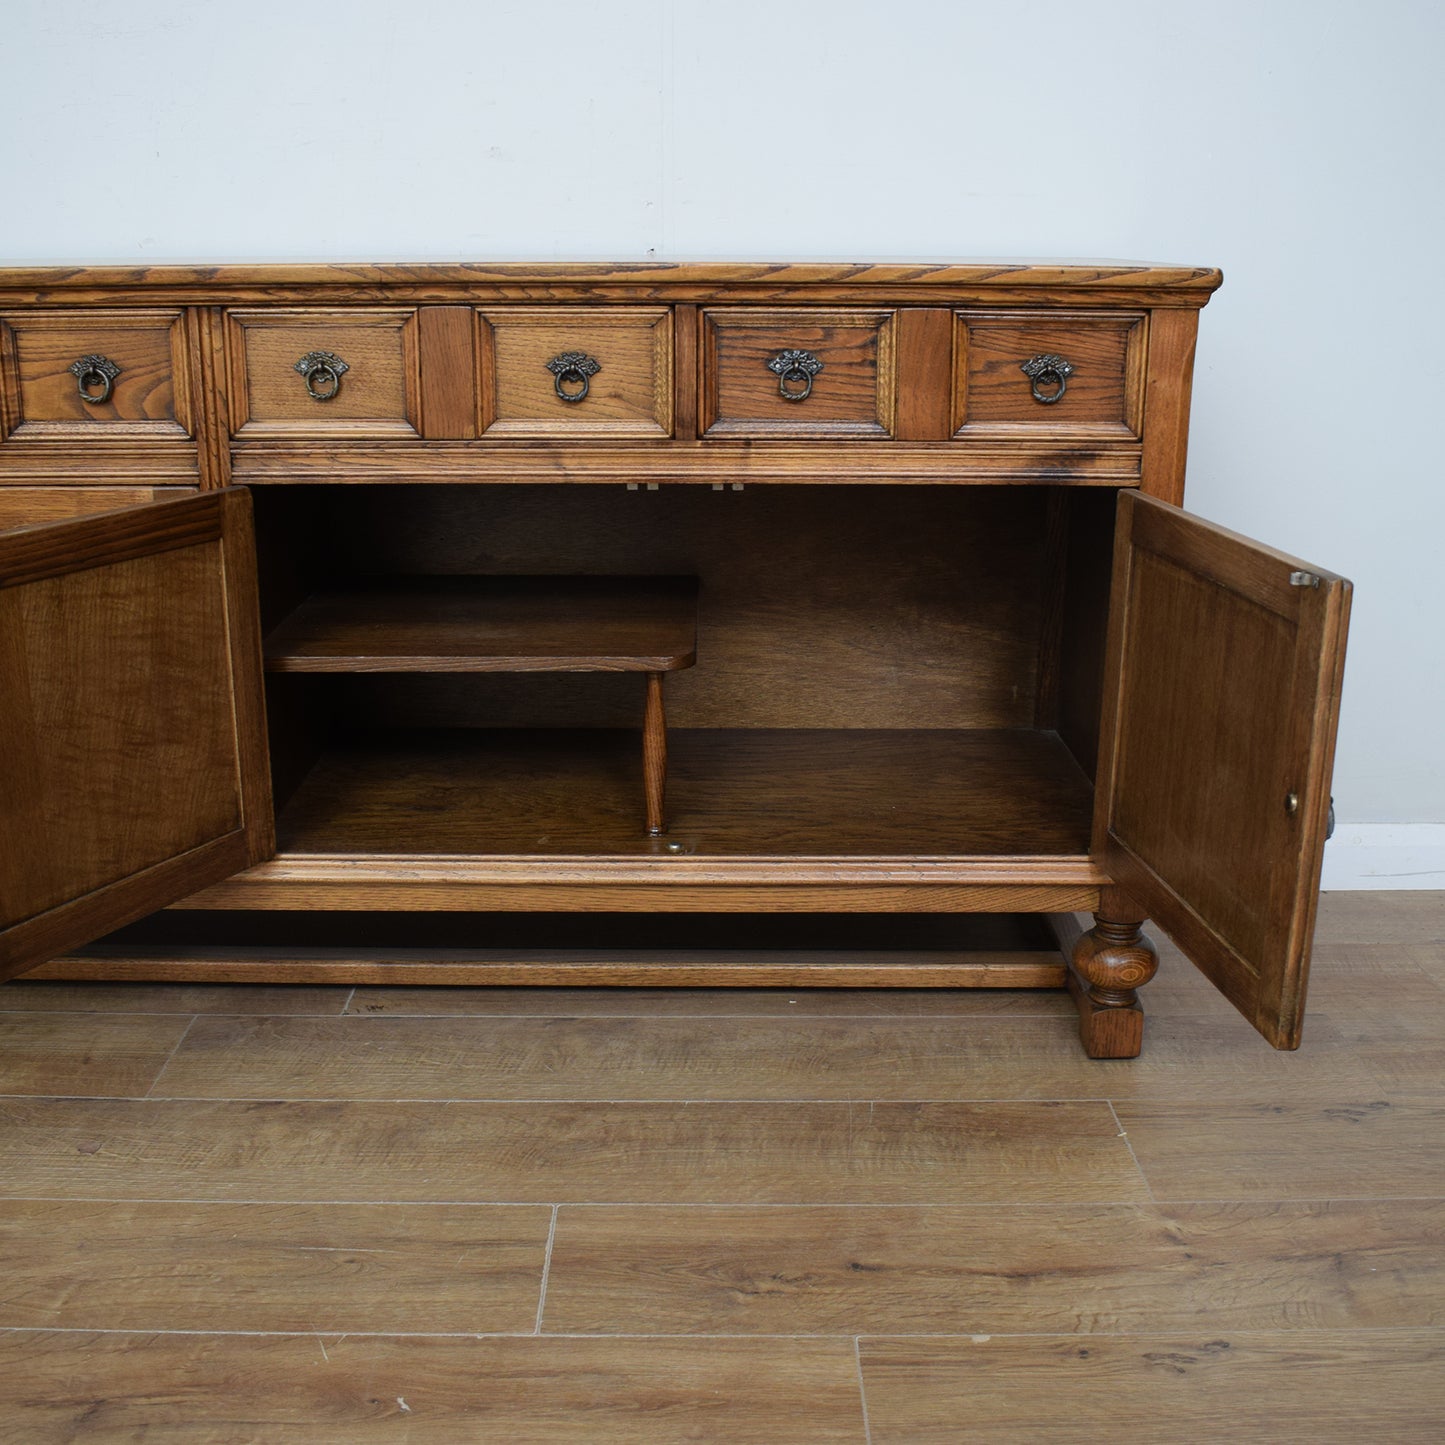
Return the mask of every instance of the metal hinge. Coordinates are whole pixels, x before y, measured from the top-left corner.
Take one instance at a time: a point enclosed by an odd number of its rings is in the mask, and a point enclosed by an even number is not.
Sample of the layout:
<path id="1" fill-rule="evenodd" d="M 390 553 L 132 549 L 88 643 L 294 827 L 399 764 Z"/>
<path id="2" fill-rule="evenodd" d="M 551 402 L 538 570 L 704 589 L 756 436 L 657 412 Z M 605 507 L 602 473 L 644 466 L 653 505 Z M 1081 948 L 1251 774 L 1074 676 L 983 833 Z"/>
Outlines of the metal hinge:
<path id="1" fill-rule="evenodd" d="M 1320 576 L 1311 572 L 1303 570 L 1298 570 L 1291 573 L 1289 577 L 1289 584 L 1296 587 L 1320 588 L 1322 581 Z"/>

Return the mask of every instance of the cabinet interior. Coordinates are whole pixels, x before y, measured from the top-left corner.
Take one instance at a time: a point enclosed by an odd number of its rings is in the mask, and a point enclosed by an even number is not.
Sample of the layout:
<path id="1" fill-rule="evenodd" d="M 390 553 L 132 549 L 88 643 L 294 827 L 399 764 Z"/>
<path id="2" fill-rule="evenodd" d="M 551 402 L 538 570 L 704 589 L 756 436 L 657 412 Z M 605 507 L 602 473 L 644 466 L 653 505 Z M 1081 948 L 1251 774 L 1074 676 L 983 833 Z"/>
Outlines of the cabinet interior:
<path id="1" fill-rule="evenodd" d="M 640 737 L 645 682 L 637 672 L 268 671 L 266 688 L 279 852 L 286 854 L 626 858 L 666 851 L 720 858 L 1082 855 L 1088 852 L 1114 492 L 1103 488 L 821 485 L 624 487 L 619 485 L 340 486 L 254 488 L 263 631 L 274 639 L 319 593 L 391 588 L 405 578 L 531 577 L 696 578 L 697 663 L 666 674 L 668 745 L 667 833 L 651 838 L 643 826 Z"/>

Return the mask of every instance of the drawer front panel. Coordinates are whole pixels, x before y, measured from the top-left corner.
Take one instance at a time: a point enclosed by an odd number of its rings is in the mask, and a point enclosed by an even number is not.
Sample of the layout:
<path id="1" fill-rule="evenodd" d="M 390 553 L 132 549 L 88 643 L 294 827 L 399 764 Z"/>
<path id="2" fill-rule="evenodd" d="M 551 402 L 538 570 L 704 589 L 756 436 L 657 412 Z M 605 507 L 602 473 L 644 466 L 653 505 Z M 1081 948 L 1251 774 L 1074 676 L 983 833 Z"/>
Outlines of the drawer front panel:
<path id="1" fill-rule="evenodd" d="M 709 438 L 844 439 L 885 439 L 895 435 L 896 400 L 894 311 L 726 308 L 703 313 L 701 428 Z"/>
<path id="2" fill-rule="evenodd" d="M 670 307 L 488 307 L 478 311 L 483 435 L 496 439 L 664 439 L 673 433 L 673 339 Z"/>
<path id="3" fill-rule="evenodd" d="M 87 311 L 12 313 L 0 319 L 0 362 L 3 366 L 4 430 L 5 439 L 72 442 L 78 440 L 183 441 L 191 435 L 190 392 L 183 315 L 179 310 Z"/>
<path id="4" fill-rule="evenodd" d="M 227 354 L 232 432 L 240 440 L 292 439 L 377 440 L 417 438 L 420 388 L 415 310 L 374 308 L 318 309 L 231 311 L 227 317 Z"/>
<path id="5" fill-rule="evenodd" d="M 1141 434 L 1145 349 L 1145 318 L 1141 313 L 991 312 L 969 310 L 956 313 L 954 356 L 954 436 L 1002 438 L 1046 435 L 1059 438 L 1137 440 Z"/>

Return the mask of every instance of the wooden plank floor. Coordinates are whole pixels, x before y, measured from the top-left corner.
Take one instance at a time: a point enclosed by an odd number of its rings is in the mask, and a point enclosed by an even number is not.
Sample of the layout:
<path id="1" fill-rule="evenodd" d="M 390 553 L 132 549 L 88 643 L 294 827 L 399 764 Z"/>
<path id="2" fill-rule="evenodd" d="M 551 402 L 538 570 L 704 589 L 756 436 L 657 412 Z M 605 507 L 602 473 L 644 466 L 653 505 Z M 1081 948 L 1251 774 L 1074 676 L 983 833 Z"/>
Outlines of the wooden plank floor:
<path id="1" fill-rule="evenodd" d="M 910 1445 L 938 1441 L 1433 1441 L 1445 1438 L 1445 893 L 1337 894 L 1325 897 L 1303 1050 L 1274 1054 L 1168 946 L 1149 991 L 1146 1055 L 1133 1063 L 1084 1061 L 1064 996 L 872 992 L 343 989 L 10 983 L 0 993 L 0 1442 L 578 1442 Z"/>

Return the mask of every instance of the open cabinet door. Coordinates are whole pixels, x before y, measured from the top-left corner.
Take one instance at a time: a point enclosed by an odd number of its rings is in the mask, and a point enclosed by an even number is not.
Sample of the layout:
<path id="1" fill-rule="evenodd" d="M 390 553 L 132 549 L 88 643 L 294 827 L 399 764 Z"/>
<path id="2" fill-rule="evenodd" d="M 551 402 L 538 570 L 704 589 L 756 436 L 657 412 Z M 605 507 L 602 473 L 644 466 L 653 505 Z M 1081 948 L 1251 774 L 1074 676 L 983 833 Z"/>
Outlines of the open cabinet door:
<path id="1" fill-rule="evenodd" d="M 274 854 L 274 835 L 266 750 L 255 560 L 249 493 L 232 489 L 0 535 L 0 978 L 12 976 Z"/>
<path id="2" fill-rule="evenodd" d="M 1297 1048 L 1323 851 L 1351 584 L 1146 496 L 1123 493 L 1119 499 L 1094 848 L 1116 881 L 1163 928 L 1233 1004 L 1278 1048 Z"/>

